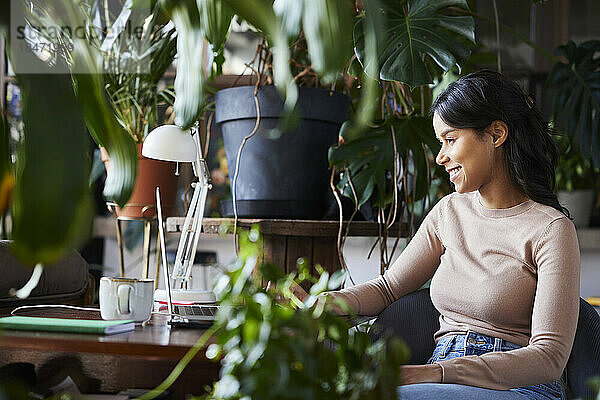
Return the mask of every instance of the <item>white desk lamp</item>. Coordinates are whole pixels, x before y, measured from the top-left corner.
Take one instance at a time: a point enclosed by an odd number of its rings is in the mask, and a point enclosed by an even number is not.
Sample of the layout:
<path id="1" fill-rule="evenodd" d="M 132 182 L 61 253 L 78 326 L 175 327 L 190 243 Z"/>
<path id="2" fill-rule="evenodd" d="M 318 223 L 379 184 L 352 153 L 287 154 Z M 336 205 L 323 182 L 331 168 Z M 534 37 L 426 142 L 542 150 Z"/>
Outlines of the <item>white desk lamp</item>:
<path id="1" fill-rule="evenodd" d="M 207 165 L 200 152 L 199 134 L 197 126 L 190 132 L 173 125 L 163 125 L 150 132 L 144 141 L 142 151 L 142 155 L 146 157 L 165 161 L 182 162 L 188 162 L 192 163 L 194 175 L 199 178 L 199 182 L 191 184 L 194 188 L 192 199 L 189 205 L 179 242 L 173 270 L 170 276 L 165 276 L 165 280 L 171 279 L 172 297 L 173 302 L 181 301 L 210 302 L 216 301 L 213 291 L 189 290 L 188 285 L 191 275 L 191 271 L 198 243 L 206 200 L 211 183 Z M 178 166 L 177 164 L 176 175 L 178 175 Z"/>

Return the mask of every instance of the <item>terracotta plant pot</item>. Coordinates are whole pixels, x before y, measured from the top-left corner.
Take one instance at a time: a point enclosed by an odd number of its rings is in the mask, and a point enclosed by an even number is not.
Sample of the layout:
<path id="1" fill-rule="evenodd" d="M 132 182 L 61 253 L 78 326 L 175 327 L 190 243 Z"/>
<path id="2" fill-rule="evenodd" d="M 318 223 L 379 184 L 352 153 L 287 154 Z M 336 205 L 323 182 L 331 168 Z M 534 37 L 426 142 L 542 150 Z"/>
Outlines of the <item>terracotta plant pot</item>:
<path id="1" fill-rule="evenodd" d="M 155 218 L 157 214 L 156 211 L 156 202 L 155 187 L 160 187 L 163 217 L 178 215 L 176 208 L 175 202 L 178 178 L 175 174 L 175 163 L 150 159 L 141 155 L 142 145 L 137 143 L 138 163 L 138 168 L 136 182 L 131 197 L 128 202 L 123 208 L 115 207 L 117 216 L 123 218 L 140 219 Z M 110 161 L 107 153 L 104 148 L 101 148 L 101 155 L 108 174 L 110 174 Z"/>

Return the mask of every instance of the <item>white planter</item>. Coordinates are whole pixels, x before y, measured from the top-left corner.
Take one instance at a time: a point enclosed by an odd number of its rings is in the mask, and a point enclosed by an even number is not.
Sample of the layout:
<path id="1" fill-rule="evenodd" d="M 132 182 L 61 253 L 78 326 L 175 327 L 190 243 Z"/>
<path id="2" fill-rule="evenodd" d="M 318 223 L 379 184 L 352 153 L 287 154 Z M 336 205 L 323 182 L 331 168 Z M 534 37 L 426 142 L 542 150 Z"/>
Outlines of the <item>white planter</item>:
<path id="1" fill-rule="evenodd" d="M 590 219 L 593 207 L 595 196 L 594 190 L 590 189 L 584 190 L 575 190 L 570 192 L 566 191 L 558 191 L 557 196 L 560 204 L 568 209 L 574 221 L 575 226 L 578 228 L 584 228 L 589 226 Z"/>

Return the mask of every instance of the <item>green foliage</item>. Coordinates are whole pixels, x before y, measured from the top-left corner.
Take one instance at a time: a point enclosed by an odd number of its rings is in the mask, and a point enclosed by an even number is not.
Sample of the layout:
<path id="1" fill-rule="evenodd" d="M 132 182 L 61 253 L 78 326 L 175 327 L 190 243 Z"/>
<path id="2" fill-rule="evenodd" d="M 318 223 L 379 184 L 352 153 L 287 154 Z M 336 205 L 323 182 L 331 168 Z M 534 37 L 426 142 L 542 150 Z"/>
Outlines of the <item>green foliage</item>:
<path id="1" fill-rule="evenodd" d="M 9 48 L 10 59 L 17 73 L 17 80 L 21 88 L 23 107 L 24 138 L 17 146 L 12 210 L 13 224 L 12 229 L 13 249 L 17 257 L 26 264 L 32 266 L 38 263 L 52 263 L 82 242 L 90 230 L 92 217 L 88 184 L 89 166 L 87 151 L 89 144 L 82 109 L 74 93 L 70 76 L 59 73 L 53 68 L 41 62 L 30 52 Z M 24 66 L 33 67 L 45 73 L 29 74 L 20 74 Z M 99 107 L 95 112 L 99 114 L 105 112 L 106 108 Z M 15 15 L 24 10 L 14 9 Z M 2 158 L 9 156 L 5 153 Z"/>
<path id="2" fill-rule="evenodd" d="M 137 172 L 137 153 L 133 139 L 119 122 L 112 110 L 107 105 L 108 101 L 103 86 L 103 79 L 101 73 L 80 73 L 73 75 L 73 84 L 84 115 L 87 128 L 98 145 L 105 147 L 111 161 L 111 172 L 105 182 L 103 193 L 104 197 L 114 201 L 120 206 L 125 206 L 133 190 Z M 84 63 L 92 71 L 99 71 L 99 61 L 90 50 L 83 40 L 77 40 L 75 44 L 74 57 L 75 62 Z M 82 157 L 86 154 L 87 150 L 81 149 Z"/>
<path id="3" fill-rule="evenodd" d="M 394 113 L 400 120 L 371 125 L 383 96 L 389 95 L 382 88 L 381 80 L 401 82 L 412 87 L 428 84 L 442 71 L 457 67 L 468 58 L 470 52 L 467 41 L 474 42 L 474 20 L 467 14 L 469 6 L 465 0 L 413 0 L 409 1 L 367 0 L 360 3 L 360 11 L 356 17 L 353 9 L 358 5 L 352 0 L 321 1 L 311 0 L 259 0 L 251 2 L 244 0 L 224 0 L 235 14 L 255 27 L 267 41 L 272 52 L 273 81 L 285 99 L 285 117 L 279 129 L 284 130 L 295 120 L 293 110 L 298 93 L 290 67 L 290 40 L 296 41 L 300 32 L 304 32 L 308 48 L 306 65 L 312 67 L 322 81 L 332 81 L 348 68 L 353 68 L 351 47 L 353 43 L 362 68 L 354 73 L 360 80 L 361 88 L 352 120 L 344 125 L 340 134 L 348 144 L 357 139 L 367 138 L 347 149 L 343 146 L 330 152 L 332 165 L 341 166 L 351 164 L 350 173 L 359 173 L 360 203 L 377 190 L 377 205 L 384 206 L 391 201 L 386 177 L 393 168 L 393 147 L 389 142 L 376 144 L 382 129 L 380 125 L 401 125 L 400 130 L 407 130 L 406 135 L 416 134 L 405 127 L 422 124 L 418 122 L 404 126 L 401 120 L 410 118 L 418 109 L 424 116 L 430 96 L 426 87 L 423 97 L 426 101 L 417 100 L 421 107 L 414 107 L 412 96 L 421 97 L 420 93 L 405 92 L 400 96 L 406 107 L 403 113 Z M 415 170 L 422 172 L 417 178 L 418 197 L 426 194 L 429 167 L 425 161 L 422 136 L 417 133 L 413 138 L 401 136 L 400 152 L 406 161 L 410 152 L 415 158 Z M 193 75 L 194 84 L 176 85 L 177 98 L 175 106 L 176 115 L 181 118 L 180 103 L 198 105 L 202 103 L 204 77 L 202 71 L 183 70 L 183 75 Z M 220 24 L 218 29 L 199 18 L 199 24 L 186 24 L 175 21 L 180 36 L 193 31 L 204 32 L 206 38 L 216 47 L 217 38 L 223 37 L 225 23 Z M 179 2 L 162 0 L 170 13 L 177 6 L 191 16 L 203 11 L 192 1 Z M 373 147 L 369 161 L 358 160 L 365 145 Z M 196 108 L 191 106 L 182 121 L 188 123 Z M 199 68 L 193 64 L 181 61 L 182 68 Z M 382 120 L 391 115 L 381 115 Z"/>
<path id="4" fill-rule="evenodd" d="M 453 8 L 468 10 L 468 3 L 464 0 L 446 0 L 442 1 L 420 0 L 397 1 L 393 0 L 382 0 L 383 6 L 378 11 L 385 21 L 385 37 L 377 41 L 377 53 L 380 69 L 376 76 L 383 80 L 403 82 L 411 87 L 415 87 L 432 83 L 432 76 L 425 62 L 426 56 L 433 60 L 443 71 L 448 71 L 454 66 L 458 66 L 468 58 L 471 50 L 465 45 L 465 40 L 475 43 L 473 17 L 463 15 L 452 15 Z M 355 32 L 357 56 L 364 66 L 365 57 L 364 32 L 363 24 L 357 23 Z"/>
<path id="5" fill-rule="evenodd" d="M 228 36 L 229 30 L 234 14 L 230 7 L 222 1 L 214 0 L 197 0 L 198 7 L 202 24 L 206 27 L 205 36 L 208 42 L 212 44 L 215 60 L 215 69 L 213 72 L 219 75 L 222 73 L 222 66 L 225 60 L 224 55 L 224 49 L 226 40 Z"/>
<path id="6" fill-rule="evenodd" d="M 566 62 L 558 61 L 553 67 L 546 83 L 557 91 L 554 97 L 554 116 L 558 123 L 562 123 L 573 142 L 578 143 L 580 152 L 587 158 L 591 160 L 596 167 L 600 169 L 600 117 L 600 68 L 600 41 L 592 40 L 577 45 L 571 40 L 565 45 L 559 46 L 555 51 L 555 56 L 564 57 Z"/>
<path id="7" fill-rule="evenodd" d="M 582 156 L 577 147 L 574 147 L 569 138 L 565 135 L 557 135 L 555 140 L 559 148 L 559 159 L 555 170 L 556 174 L 556 185 L 558 190 L 565 190 L 570 191 L 584 189 L 594 189 L 597 173 L 589 160 Z"/>
<path id="8" fill-rule="evenodd" d="M 134 142 L 142 142 L 149 129 L 157 125 L 157 105 L 160 100 L 172 104 L 172 95 L 170 89 L 158 90 L 158 82 L 175 57 L 175 28 L 163 29 L 168 20 L 158 5 L 149 0 L 138 0 L 125 3 L 116 17 L 108 10 L 103 9 L 104 4 L 100 0 L 77 4 L 65 2 L 63 10 L 50 7 L 38 7 L 27 16 L 37 25 L 54 27 L 57 32 L 60 26 L 76 26 L 83 21 L 88 26 L 98 26 L 98 17 L 103 16 L 102 25 L 109 26 L 110 36 L 96 29 L 86 30 L 84 39 L 63 29 L 63 35 L 48 35 L 48 29 L 40 33 L 57 48 L 63 48 L 64 52 L 54 52 L 52 62 L 60 62 L 60 57 L 71 66 L 74 87 L 84 111 L 87 126 L 96 143 L 106 148 L 111 160 L 111 171 L 104 186 L 104 196 L 122 206 L 127 202 L 135 182 L 137 163 L 137 155 Z M 128 26 L 137 29 L 133 35 Z"/>
<path id="9" fill-rule="evenodd" d="M 392 170 L 394 161 L 394 149 L 392 141 L 392 129 L 396 136 L 397 151 L 402 159 L 406 160 L 411 153 L 413 165 L 411 169 L 414 177 L 414 171 L 418 171 L 416 184 L 417 192 L 412 194 L 415 201 L 424 197 L 427 193 L 427 160 L 425 156 L 425 144 L 433 151 L 437 151 L 439 145 L 435 138 L 430 118 L 416 116 L 409 118 L 401 119 L 391 118 L 376 125 L 366 135 L 343 146 L 331 148 L 329 152 L 329 160 L 331 165 L 342 167 L 347 165 L 352 177 L 352 183 L 359 199 L 359 206 L 363 204 L 375 193 L 375 204 L 382 207 L 390 202 L 387 175 Z M 340 183 L 346 196 L 353 198 L 352 189 L 349 184 L 346 174 Z"/>
<path id="10" fill-rule="evenodd" d="M 177 95 L 175 104 L 176 122 L 181 125 L 188 126 L 192 120 L 200 114 L 206 93 L 205 82 L 206 78 L 197 57 L 202 45 L 198 39 L 203 35 L 215 49 L 221 48 L 232 12 L 255 27 L 267 41 L 272 52 L 273 81 L 284 99 L 285 112 L 280 130 L 288 130 L 297 119 L 297 115 L 293 112 L 298 96 L 298 91 L 290 67 L 290 55 L 289 42 L 290 38 L 296 39 L 301 29 L 304 31 L 310 55 L 310 64 L 325 82 L 331 82 L 341 75 L 352 55 L 352 30 L 354 1 L 348 0 L 339 1 L 287 0 L 259 0 L 251 2 L 244 0 L 211 0 L 207 6 L 204 2 L 162 0 L 162 4 L 172 17 L 177 27 L 179 38 L 178 42 L 188 41 L 187 48 L 177 49 L 180 56 L 179 68 L 186 68 L 178 73 L 175 86 Z M 367 111 L 357 113 L 360 117 L 354 128 L 355 133 L 363 129 L 372 116 L 372 105 L 376 98 L 375 92 L 376 82 L 369 82 L 365 101 L 361 102 L 361 110 Z M 220 72 L 219 63 L 224 60 L 218 53 L 215 57 L 216 73 Z M 189 76 L 178 83 L 180 73 Z M 207 10 L 211 10 L 211 16 L 207 15 Z M 377 2 L 372 0 L 364 4 Z"/>
<path id="11" fill-rule="evenodd" d="M 351 2 L 335 0 L 303 0 L 304 5 L 303 28 L 311 57 L 313 69 L 322 76 L 325 81 L 333 81 L 344 69 L 353 53 L 352 30 L 354 15 L 353 5 Z"/>
<path id="12" fill-rule="evenodd" d="M 206 78 L 202 60 L 204 55 L 205 47 L 204 39 L 206 30 L 202 23 L 196 1 L 191 0 L 183 1 L 163 1 L 163 5 L 167 10 L 176 27 L 178 37 L 177 41 L 178 71 L 175 81 L 175 90 L 176 96 L 174 105 L 175 123 L 185 129 L 190 128 L 197 120 L 202 112 L 204 103 L 204 94 Z"/>
<path id="13" fill-rule="evenodd" d="M 370 76 L 383 81 L 380 85 L 383 89 L 378 95 L 379 99 L 371 104 L 381 104 L 381 121 L 370 122 L 369 128 L 357 135 L 348 135 L 346 127 L 342 127 L 342 134 L 346 140 L 346 144 L 331 148 L 329 154 L 330 165 L 341 168 L 348 167 L 351 176 L 344 174 L 338 186 L 346 196 L 353 198 L 351 181 L 358 198 L 358 206 L 363 205 L 372 195 L 374 206 L 385 207 L 393 201 L 392 188 L 396 183 L 389 178 L 394 170 L 394 144 L 392 140 L 392 131 L 396 137 L 396 147 L 401 165 L 415 184 L 416 191 L 404 180 L 402 187 L 410 202 L 414 203 L 428 194 L 433 168 L 428 151 L 437 152 L 438 145 L 435 141 L 430 118 L 422 117 L 426 115 L 431 98 L 430 89 L 422 86 L 439 80 L 442 72 L 457 68 L 460 74 L 461 64 L 466 61 L 470 53 L 467 41 L 474 42 L 474 21 L 471 16 L 461 15 L 469 9 L 465 0 L 434 1 L 428 0 L 400 1 L 382 0 L 376 3 L 371 1 L 365 13 L 359 18 L 354 30 L 355 51 L 364 71 Z M 368 43 L 366 34 L 367 22 L 374 20 L 378 28 L 369 34 L 377 39 Z M 409 86 L 403 92 L 396 82 Z M 373 53 L 370 58 L 366 57 L 369 52 Z"/>
<path id="14" fill-rule="evenodd" d="M 149 131 L 158 125 L 157 105 L 161 102 L 172 105 L 174 95 L 171 88 L 158 89 L 158 83 L 175 58 L 177 41 L 174 27 L 166 27 L 168 19 L 157 4 L 151 9 L 148 0 L 138 0 L 128 16 L 122 21 L 113 21 L 112 35 L 103 40 L 95 35 L 91 35 L 90 40 L 103 56 L 105 88 L 114 111 L 120 123 L 137 143 L 141 143 Z M 144 27 L 140 36 L 127 33 L 126 23 Z M 94 20 L 94 15 L 86 13 L 90 23 Z M 126 4 L 118 17 L 125 16 Z"/>
<path id="15" fill-rule="evenodd" d="M 298 116 L 294 113 L 294 109 L 298 96 L 298 90 L 290 70 L 289 59 L 290 61 L 290 50 L 288 44 L 288 35 L 283 21 L 283 17 L 276 15 L 273 2 L 269 0 L 258 0 L 251 2 L 244 0 L 222 0 L 230 5 L 230 6 L 238 16 L 246 20 L 262 33 L 269 43 L 273 56 L 273 73 L 274 83 L 280 93 L 284 99 L 284 107 L 285 113 L 281 125 L 281 130 L 289 129 Z"/>
<path id="16" fill-rule="evenodd" d="M 292 292 L 295 274 L 286 275 L 278 267 L 268 264 L 260 265 L 260 274 L 255 272 L 262 247 L 260 233 L 256 227 L 241 236 L 239 259 L 226 275 L 221 276 L 216 285 L 221 308 L 217 316 L 215 343 L 208 347 L 207 356 L 222 362 L 221 376 L 205 399 L 395 399 L 399 376 L 399 366 L 406 360 L 407 350 L 398 340 L 371 342 L 367 334 L 351 330 L 347 320 L 334 314 L 333 307 L 348 308 L 344 304 L 325 301 L 316 297 L 324 291 L 337 288 L 343 280 L 343 272 L 336 272 L 331 276 L 322 270 L 319 278 L 311 278 L 306 263 L 299 263 L 298 281 L 309 281 L 313 283 L 309 297 L 302 302 Z M 262 286 L 263 279 L 275 283 L 275 290 L 266 291 Z"/>
<path id="17" fill-rule="evenodd" d="M 340 134 L 346 140 L 352 140 L 357 138 L 364 134 L 373 118 L 377 109 L 377 99 L 381 94 L 380 85 L 377 79 L 370 78 L 377 75 L 375 71 L 379 70 L 379 62 L 377 54 L 377 43 L 384 37 L 385 27 L 385 21 L 382 15 L 377 11 L 381 6 L 379 0 L 370 0 L 364 3 L 365 11 L 360 15 L 357 23 L 361 24 L 363 36 L 363 40 L 360 42 L 355 39 L 355 53 L 358 52 L 359 46 L 363 46 L 365 56 L 362 62 L 363 69 L 353 75 L 361 77 L 362 86 L 358 108 L 353 119 L 342 127 Z M 350 70 L 357 63 L 351 63 L 349 69 Z"/>
<path id="18" fill-rule="evenodd" d="M 113 166 L 115 172 L 105 191 L 120 204 L 126 202 L 132 189 L 137 165 L 133 141 L 123 131 L 113 114 L 104 93 L 102 77 L 95 73 L 98 66 L 93 51 L 85 40 L 73 41 L 74 54 L 68 61 L 83 69 L 88 66 L 90 74 L 68 75 L 69 70 L 60 58 L 53 60 L 54 64 L 44 64 L 29 51 L 19 51 L 19 43 L 14 43 L 6 36 L 8 55 L 17 74 L 17 82 L 22 90 L 24 134 L 22 142 L 17 145 L 15 183 L 12 208 L 13 224 L 13 248 L 17 257 L 27 265 L 52 263 L 77 246 L 89 235 L 92 217 L 88 179 L 90 165 L 88 156 L 89 144 L 86 129 L 86 122 L 97 143 L 104 143 L 117 160 Z M 72 2 L 56 3 L 58 8 L 55 21 L 82 21 L 79 11 Z M 12 2 L 12 22 L 25 24 L 27 12 L 24 2 Z M 8 160 L 8 146 L 2 146 L 0 159 Z M 25 69 L 39 71 L 34 74 L 20 73 Z"/>
<path id="19" fill-rule="evenodd" d="M 13 219 L 13 249 L 20 260 L 32 266 L 38 263 L 52 263 L 78 245 L 91 228 L 91 211 L 88 184 L 89 168 L 86 151 L 88 144 L 85 125 L 72 88 L 70 77 L 63 75 L 26 74 L 17 76 L 23 95 L 24 140 L 17 149 L 16 180 L 12 213 Z M 60 179 L 53 179 L 47 175 L 49 167 Z M 52 107 L 48 104 L 62 104 L 61 108 Z M 65 143 L 69 144 L 70 151 L 65 151 Z"/>
<path id="20" fill-rule="evenodd" d="M 16 244 L 26 236 L 31 243 L 60 242 L 67 232 L 74 237 L 56 248 L 56 254 L 73 247 L 87 236 L 90 218 L 87 207 L 82 205 L 83 199 L 89 197 L 87 185 L 82 190 L 80 174 L 89 172 L 88 143 L 86 136 L 86 126 L 77 125 L 82 115 L 95 142 L 106 147 L 112 159 L 111 167 L 114 172 L 105 183 L 104 196 L 123 206 L 127 201 L 134 186 L 137 164 L 137 157 L 134 143 L 115 116 L 104 89 L 104 78 L 101 74 L 101 57 L 98 49 L 91 45 L 91 39 L 71 38 L 57 35 L 52 38 L 53 48 L 59 49 L 45 66 L 29 52 L 9 51 L 11 60 L 16 67 L 18 84 L 28 86 L 29 74 L 19 74 L 23 67 L 35 65 L 37 70 L 50 74 L 73 71 L 70 78 L 72 82 L 71 87 L 49 88 L 44 79 L 23 96 L 24 103 L 33 102 L 38 107 L 25 128 L 26 151 L 19 151 L 18 157 L 31 167 L 33 159 L 40 171 L 47 172 L 51 165 L 55 173 L 40 186 L 40 175 L 30 182 L 25 174 L 17 173 L 16 192 L 21 191 L 21 196 L 15 195 L 15 209 L 28 214 L 28 207 L 19 203 L 29 197 L 36 199 L 38 212 L 32 214 L 33 220 L 40 217 L 52 221 L 57 218 L 58 223 L 48 224 L 57 227 L 46 230 L 45 239 L 40 238 L 40 227 L 30 221 L 32 226 L 21 229 L 15 226 L 14 231 L 21 231 L 23 236 L 15 237 Z M 15 16 L 20 14 L 24 21 L 32 21 L 42 26 L 50 27 L 71 26 L 75 26 L 88 19 L 83 9 L 71 2 L 56 3 L 54 8 L 38 6 L 25 10 L 20 2 L 15 2 Z M 71 208 L 86 216 L 61 218 L 62 213 L 51 208 L 64 209 L 68 201 L 72 202 Z M 56 159 L 69 160 L 69 165 L 57 169 Z M 63 113 L 65 120 L 72 119 L 71 123 L 59 123 L 55 115 Z M 63 224 L 71 224 L 71 229 L 59 228 Z M 42 197 L 47 207 L 38 207 Z M 34 156 L 33 152 L 43 152 L 44 157 Z M 43 97 L 37 100 L 27 99 L 33 95 Z M 43 130 L 37 139 L 34 129 Z M 25 252 L 30 260 L 36 255 Z M 73 106 L 73 89 L 77 98 Z M 69 151 L 65 152 L 65 143 L 69 143 Z M 53 90 L 60 90 L 56 95 L 49 93 Z M 58 230 L 56 236 L 49 233 Z M 50 76 L 48 82 L 56 79 Z M 55 130 L 61 134 L 51 134 Z"/>

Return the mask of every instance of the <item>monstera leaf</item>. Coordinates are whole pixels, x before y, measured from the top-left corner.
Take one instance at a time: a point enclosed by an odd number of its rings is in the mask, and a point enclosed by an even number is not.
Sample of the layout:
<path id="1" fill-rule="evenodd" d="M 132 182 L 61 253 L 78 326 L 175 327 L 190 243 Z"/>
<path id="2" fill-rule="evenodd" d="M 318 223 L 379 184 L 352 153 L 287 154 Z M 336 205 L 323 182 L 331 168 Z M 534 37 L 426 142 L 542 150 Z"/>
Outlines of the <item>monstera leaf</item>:
<path id="1" fill-rule="evenodd" d="M 443 71 L 447 71 L 455 65 L 459 67 L 470 56 L 470 49 L 466 46 L 465 39 L 475 44 L 474 31 L 474 21 L 472 17 L 452 14 L 455 9 L 468 10 L 467 0 L 383 0 L 382 5 L 377 12 L 381 13 L 386 25 L 385 36 L 378 38 L 377 49 L 380 64 L 379 72 L 375 77 L 385 80 L 402 82 L 414 87 L 432 83 L 433 79 L 426 65 L 425 57 L 432 59 Z M 364 67 L 365 64 L 364 26 L 360 21 L 355 28 L 356 53 Z"/>
<path id="2" fill-rule="evenodd" d="M 578 46 L 570 40 L 567 45 L 559 46 L 555 51 L 555 55 L 564 57 L 567 63 L 559 61 L 554 65 L 548 78 L 548 85 L 557 89 L 554 98 L 554 116 L 558 121 L 563 123 L 567 133 L 579 146 L 581 153 L 586 157 L 592 160 L 596 167 L 600 167 L 600 56 L 596 56 L 600 50 L 600 40 L 586 41 Z"/>
<path id="3" fill-rule="evenodd" d="M 420 117 L 412 117 L 402 120 L 391 118 L 381 124 L 367 135 L 338 147 L 330 148 L 329 155 L 330 165 L 334 165 L 342 168 L 347 166 L 350 172 L 352 183 L 359 199 L 358 206 L 364 204 L 376 192 L 375 205 L 383 207 L 390 203 L 391 198 L 385 176 L 393 169 L 394 156 L 391 129 L 393 125 L 396 136 L 397 149 L 401 158 L 405 158 L 411 152 L 415 169 L 421 172 L 417 177 L 416 191 L 413 195 L 413 199 L 418 200 L 427 194 L 427 175 L 421 171 L 427 171 L 427 167 L 423 147 L 425 143 L 432 151 L 436 151 L 439 146 L 435 138 L 430 118 Z M 346 185 L 349 177 L 345 176 L 339 184 L 347 197 L 353 198 L 351 186 Z"/>

